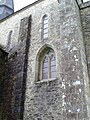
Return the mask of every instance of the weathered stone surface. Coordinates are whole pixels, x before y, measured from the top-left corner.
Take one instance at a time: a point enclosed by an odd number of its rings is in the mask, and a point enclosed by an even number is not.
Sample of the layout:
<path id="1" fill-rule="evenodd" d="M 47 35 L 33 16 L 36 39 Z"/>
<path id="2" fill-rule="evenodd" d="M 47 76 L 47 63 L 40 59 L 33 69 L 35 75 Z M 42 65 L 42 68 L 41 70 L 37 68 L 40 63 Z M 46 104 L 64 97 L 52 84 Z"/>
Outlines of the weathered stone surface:
<path id="1" fill-rule="evenodd" d="M 1 47 L 0 50 L 0 120 L 3 120 L 4 119 L 5 109 L 4 103 L 5 99 L 5 88 L 6 90 L 5 86 L 5 82 L 7 77 L 6 70 L 7 65 L 6 67 L 7 58 L 7 54 Z"/>
<path id="2" fill-rule="evenodd" d="M 90 66 L 89 68 L 90 64 L 90 7 L 88 7 L 84 9 L 81 9 L 80 14 L 81 12 L 81 15 L 82 27 L 84 40 L 86 55 L 88 64 L 89 76 L 90 78 Z M 90 3 L 90 2 L 89 1 L 89 3 Z M 83 6 L 84 6 L 84 5 L 83 4 Z"/>
<path id="3" fill-rule="evenodd" d="M 19 44 L 16 46 L 16 50 L 14 47 L 10 52 L 9 57 L 7 62 L 8 68 L 8 81 L 7 79 L 8 85 L 6 82 L 7 86 L 7 93 L 5 97 L 5 107 L 6 107 L 5 111 L 6 111 L 5 115 L 5 119 L 8 120 L 21 120 L 23 116 L 24 99 L 25 89 L 25 84 L 27 73 L 26 74 L 27 68 L 27 62 L 28 54 L 28 50 L 30 39 L 30 31 L 31 21 L 31 17 L 28 17 L 21 20 L 20 32 L 19 41 L 18 39 Z M 24 32 L 22 31 L 23 29 L 24 31 Z M 23 39 L 23 40 L 21 39 L 22 37 Z M 23 35 L 24 33 L 24 37 Z"/>
<path id="4" fill-rule="evenodd" d="M 90 56 L 88 52 L 89 48 L 89 39 L 90 37 L 88 33 L 89 31 L 89 7 L 84 9 L 80 10 L 75 0 L 59 0 L 61 1 L 53 0 L 42 0 L 36 2 L 30 6 L 21 11 L 0 23 L 0 32 L 2 35 L 0 36 L 2 44 L 6 47 L 6 37 L 9 31 L 12 29 L 15 31 L 12 37 L 12 41 L 13 47 L 9 54 L 8 63 L 7 61 L 8 69 L 8 74 L 7 95 L 5 96 L 6 104 L 5 102 L 6 110 L 5 108 L 6 114 L 6 119 L 9 120 L 22 120 L 20 119 L 27 120 L 90 120 L 90 102 L 89 87 L 88 83 L 89 81 L 88 76 L 87 65 L 87 61 L 88 61 Z M 56 61 L 57 75 L 56 79 L 50 79 L 38 81 L 38 72 L 39 56 L 42 51 L 46 48 L 52 48 L 55 53 L 56 57 Z M 48 17 L 48 39 L 43 40 L 42 35 L 42 23 L 43 25 L 42 18 L 46 13 Z M 85 50 L 83 41 L 83 39 L 86 45 L 86 54 Z M 6 24 L 6 29 L 2 27 Z M 30 14 L 33 16 L 29 19 Z M 82 18 L 80 19 L 80 12 Z M 81 25 L 81 21 L 82 19 L 82 27 Z M 86 62 L 86 55 L 87 55 L 87 60 Z M 88 65 L 89 67 L 89 61 Z"/>
<path id="5" fill-rule="evenodd" d="M 82 57 L 85 55 L 84 51 L 84 47 L 80 20 L 79 9 L 76 3 L 77 2 L 64 0 L 60 2 L 60 4 L 55 3 L 51 5 L 53 7 L 47 6 L 45 9 L 41 10 L 43 8 L 39 8 L 38 13 L 38 15 L 32 16 L 33 21 L 31 35 L 31 45 L 29 51 L 28 68 L 27 77 L 27 81 L 26 85 L 27 87 L 26 92 L 25 107 L 24 116 L 24 120 L 31 120 L 29 119 L 36 120 L 34 119 L 48 120 L 52 119 L 59 120 L 73 120 L 77 119 L 88 120 L 87 113 L 87 102 L 85 99 L 85 95 L 84 93 L 86 92 L 84 88 L 85 81 L 84 77 L 86 77 L 86 72 L 85 74 L 84 68 L 86 64 L 84 60 L 86 58 Z M 48 82 L 41 81 L 40 83 L 36 82 L 39 80 L 34 76 L 38 73 L 34 71 L 38 71 L 36 64 L 37 57 L 38 53 L 45 45 L 46 43 L 46 46 L 51 45 L 55 51 L 56 52 L 57 62 L 57 77 L 58 85 L 53 86 L 56 91 L 59 84 L 59 90 L 57 93 L 57 97 L 53 95 L 56 94 L 52 92 L 53 96 L 53 98 L 51 98 L 50 94 L 53 89 L 50 85 L 48 87 L 43 85 L 47 83 Z M 41 27 L 41 22 L 39 23 L 41 14 L 46 14 L 44 13 L 49 13 L 49 35 L 48 40 L 44 41 L 41 38 L 41 31 L 40 33 L 38 32 Z M 53 100 L 58 99 L 57 103 L 57 105 L 55 101 L 53 106 Z M 47 114 L 47 109 L 50 109 L 51 113 L 51 116 L 48 111 L 48 113 Z M 37 83 L 41 85 L 39 87 L 37 91 Z M 51 80 L 51 83 L 54 82 L 56 83 L 56 81 Z M 45 96 L 49 94 L 50 97 L 48 99 L 47 96 Z M 49 102 L 50 100 L 50 105 L 48 106 Z M 57 112 L 53 115 L 54 112 L 55 111 Z M 47 91 L 48 88 L 48 93 L 44 91 Z M 62 101 L 59 104 L 58 102 Z M 56 110 L 55 110 L 55 106 L 56 106 Z"/>

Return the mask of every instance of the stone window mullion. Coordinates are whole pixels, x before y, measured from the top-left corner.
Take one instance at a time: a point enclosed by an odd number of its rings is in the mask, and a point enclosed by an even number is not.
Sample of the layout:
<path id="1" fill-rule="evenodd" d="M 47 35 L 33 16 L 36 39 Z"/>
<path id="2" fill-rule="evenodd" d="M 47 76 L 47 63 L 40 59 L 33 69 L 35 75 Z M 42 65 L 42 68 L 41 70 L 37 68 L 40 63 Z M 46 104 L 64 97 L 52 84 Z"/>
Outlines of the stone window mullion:
<path id="1" fill-rule="evenodd" d="M 56 59 L 54 53 L 52 49 L 45 49 L 41 54 L 39 58 L 39 62 L 38 66 L 39 64 L 38 68 L 39 72 L 38 70 L 38 78 L 39 80 L 43 80 L 47 79 L 56 78 Z"/>

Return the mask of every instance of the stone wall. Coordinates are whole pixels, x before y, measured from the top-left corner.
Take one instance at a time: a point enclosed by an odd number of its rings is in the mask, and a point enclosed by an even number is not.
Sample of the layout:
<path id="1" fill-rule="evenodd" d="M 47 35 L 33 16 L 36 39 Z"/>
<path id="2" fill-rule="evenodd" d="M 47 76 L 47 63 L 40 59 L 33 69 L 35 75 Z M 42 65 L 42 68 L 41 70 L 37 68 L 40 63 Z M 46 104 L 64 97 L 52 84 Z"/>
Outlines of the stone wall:
<path id="1" fill-rule="evenodd" d="M 4 103 L 5 113 L 5 119 L 8 120 L 66 120 L 90 120 L 90 99 L 88 81 L 87 63 L 86 59 L 84 46 L 83 41 L 82 29 L 81 24 L 80 15 L 79 13 L 80 11 L 77 4 L 75 0 L 40 0 L 27 7 L 8 18 L 0 23 L 0 41 L 6 48 L 7 40 L 7 36 L 9 32 L 13 29 L 13 33 L 12 40 L 13 47 L 10 52 L 8 58 L 7 64 L 8 70 L 8 76 L 5 83 L 6 92 L 5 93 Z M 56 67 L 57 77 L 54 79 L 50 79 L 38 81 L 37 73 L 38 69 L 39 57 L 40 54 L 44 48 L 51 48 L 54 50 L 56 57 Z M 48 17 L 48 39 L 43 40 L 42 35 L 42 18 L 46 13 Z"/>
<path id="2" fill-rule="evenodd" d="M 5 81 L 7 76 L 6 74 L 6 68 L 7 67 L 5 63 L 6 63 L 7 60 L 7 53 L 2 48 L 0 48 L 0 120 L 3 120 L 4 118 L 5 111 L 4 111 L 4 100 L 6 100 L 4 98 L 5 97 L 5 85 L 4 84 L 5 84 Z M 1 47 L 1 46 L 0 46 Z"/>
<path id="3" fill-rule="evenodd" d="M 42 8 L 47 6 L 48 3 L 49 5 L 53 3 L 53 4 L 59 2 L 56 0 L 37 0 L 36 2 L 26 7 L 21 10 L 16 12 L 12 15 L 3 20 L 0 21 L 0 44 L 4 46 L 5 48 L 7 45 L 8 35 L 11 30 L 13 31 L 12 38 L 12 45 L 13 47 L 17 45 L 18 43 L 18 39 L 20 24 L 21 19 L 25 18 L 23 17 L 29 17 L 32 13 L 32 16 L 35 16 L 37 13 L 37 9 Z"/>
<path id="4" fill-rule="evenodd" d="M 31 23 L 31 15 L 28 19 L 28 16 L 27 18 L 23 18 L 21 21 L 20 26 L 20 32 L 18 41 L 18 45 L 13 48 L 10 52 L 8 56 L 7 67 L 8 65 L 8 77 L 7 75 L 8 80 L 7 80 L 5 85 L 6 89 L 5 91 L 6 91 L 4 106 L 5 106 L 5 119 L 8 120 L 22 120 L 23 116 L 24 102 L 25 86 L 26 78 L 27 74 L 26 70 L 27 72 L 27 62 L 28 54 L 28 50 L 30 39 L 30 33 L 31 29 L 30 31 Z"/>
<path id="5" fill-rule="evenodd" d="M 81 120 L 79 119 L 85 120 L 89 120 L 87 113 L 89 113 L 89 111 L 87 111 L 89 107 L 89 99 L 86 99 L 89 97 L 88 82 L 87 67 L 84 48 L 83 39 L 81 28 L 79 9 L 76 2 L 72 0 L 62 0 L 60 1 L 55 3 L 44 5 L 46 6 L 38 7 L 34 9 L 38 13 L 32 16 L 31 38 L 31 39 L 29 51 L 28 66 L 27 76 L 26 89 L 26 90 L 24 110 L 24 120 L 71 120 L 69 119 L 76 120 L 74 119 Z M 57 61 L 56 65 L 57 67 L 57 77 L 55 80 L 51 79 L 38 81 L 37 74 L 38 55 L 45 47 L 51 47 L 54 51 L 56 55 Z M 42 26 L 42 17 L 46 14 L 47 14 L 49 19 L 49 34 L 48 39 L 44 40 L 43 40 L 41 36 Z"/>
<path id="6" fill-rule="evenodd" d="M 90 5 L 90 2 L 88 2 L 81 5 L 81 12 L 80 10 L 81 16 L 82 28 L 83 32 L 84 44 L 85 46 L 86 56 L 88 68 L 89 73 L 88 71 L 89 75 L 89 80 L 90 78 L 90 6 L 87 5 Z M 89 83 L 90 85 L 90 80 Z"/>

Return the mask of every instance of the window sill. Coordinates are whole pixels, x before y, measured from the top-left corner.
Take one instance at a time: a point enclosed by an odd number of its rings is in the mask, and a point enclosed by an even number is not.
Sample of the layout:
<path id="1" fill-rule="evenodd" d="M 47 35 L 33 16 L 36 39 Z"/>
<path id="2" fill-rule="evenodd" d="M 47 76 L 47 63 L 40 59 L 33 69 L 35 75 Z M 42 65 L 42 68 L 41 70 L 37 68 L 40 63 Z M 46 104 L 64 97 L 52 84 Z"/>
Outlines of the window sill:
<path id="1" fill-rule="evenodd" d="M 39 84 L 37 83 L 42 83 L 47 82 L 47 83 L 51 81 L 57 80 L 57 78 L 52 78 L 48 79 L 45 79 L 34 82 L 36 83 Z"/>

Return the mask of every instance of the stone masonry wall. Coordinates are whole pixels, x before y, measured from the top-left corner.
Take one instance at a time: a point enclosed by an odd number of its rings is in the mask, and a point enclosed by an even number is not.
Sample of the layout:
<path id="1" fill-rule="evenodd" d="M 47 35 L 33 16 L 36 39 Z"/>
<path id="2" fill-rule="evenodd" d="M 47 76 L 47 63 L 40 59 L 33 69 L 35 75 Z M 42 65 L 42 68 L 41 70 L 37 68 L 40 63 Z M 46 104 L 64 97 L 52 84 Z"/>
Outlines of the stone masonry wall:
<path id="1" fill-rule="evenodd" d="M 31 21 L 31 15 L 28 19 L 28 16 L 27 18 L 23 18 L 21 21 L 20 26 L 20 32 L 18 41 L 18 45 L 10 51 L 8 58 L 7 64 L 8 66 L 8 79 L 7 83 L 8 82 L 6 87 L 7 89 L 5 98 L 5 102 L 4 104 L 6 108 L 5 109 L 5 119 L 8 120 L 22 120 L 23 116 L 24 102 L 25 86 L 26 78 L 27 74 L 26 70 L 27 72 L 27 62 L 28 52 L 28 48 L 30 40 L 30 33 L 31 29 L 30 31 Z"/>
<path id="2" fill-rule="evenodd" d="M 5 48 L 7 45 L 8 35 L 11 30 L 13 31 L 11 42 L 13 47 L 17 45 L 18 43 L 18 39 L 20 24 L 21 19 L 23 19 L 25 17 L 29 17 L 30 15 L 31 14 L 35 16 L 37 14 L 38 14 L 36 10 L 37 9 L 41 7 L 41 5 L 43 10 L 43 7 L 47 5 L 48 3 L 50 7 L 50 4 L 59 2 L 56 0 L 37 0 L 36 2 L 15 13 L 6 19 L 5 19 L 1 21 L 0 22 L 0 44 L 4 46 Z"/>
<path id="3" fill-rule="evenodd" d="M 86 6 L 90 5 L 90 3 L 90 2 L 86 2 L 88 3 L 83 3 L 85 4 L 81 5 L 81 12 L 80 10 L 81 15 L 82 27 L 83 32 L 84 42 L 86 54 L 87 61 L 88 69 L 89 73 L 88 71 L 89 75 L 89 78 L 90 79 L 90 11 L 90 6 L 88 7 Z M 89 83 L 90 85 L 90 80 Z"/>
<path id="4" fill-rule="evenodd" d="M 87 67 L 84 48 L 83 39 L 81 28 L 79 9 L 76 2 L 73 0 L 62 0 L 60 1 L 55 3 L 47 4 L 42 4 L 42 6 L 35 8 L 35 13 L 37 10 L 37 14 L 32 15 L 31 37 L 30 48 L 29 48 L 28 69 L 27 74 L 26 91 L 24 109 L 24 120 L 89 120 L 88 116 L 89 112 L 89 99 L 87 99 L 89 94 L 88 85 L 88 80 Z M 50 47 L 55 51 L 57 64 L 56 62 L 57 70 L 57 78 L 53 80 L 53 79 L 44 80 L 38 81 L 37 74 L 37 66 L 38 62 L 39 62 L 37 58 L 40 53 L 45 47 Z M 48 15 L 49 33 L 48 39 L 44 40 L 41 38 L 42 24 L 42 17 L 46 14 Z"/>
<path id="5" fill-rule="evenodd" d="M 5 20 L 0 22 L 0 41 L 6 48 L 7 40 L 7 36 L 9 31 L 13 29 L 13 33 L 12 40 L 13 48 L 10 52 L 7 64 L 8 66 L 8 83 L 6 80 L 5 85 L 7 89 L 5 97 L 5 103 L 4 101 L 5 111 L 5 119 L 8 120 L 66 120 L 90 120 L 90 104 L 89 91 L 88 80 L 87 63 L 85 54 L 81 24 L 80 19 L 79 9 L 75 0 L 40 0 L 18 12 L 13 15 Z M 43 49 L 47 47 L 48 49 L 49 47 L 53 49 L 55 53 L 56 57 L 56 61 L 57 77 L 54 79 L 50 79 L 38 81 L 37 75 L 39 59 L 38 58 Z M 42 18 L 46 13 L 48 17 L 48 39 L 44 40 L 41 36 L 42 30 Z M 28 17 L 32 14 L 32 18 Z"/>
<path id="6" fill-rule="evenodd" d="M 5 98 L 4 100 L 5 94 L 5 83 L 7 75 L 6 72 L 7 68 L 6 70 L 7 65 L 6 67 L 7 55 L 7 54 L 1 47 L 0 49 L 0 120 L 3 120 L 4 118 L 5 111 L 3 110 L 5 110 L 4 106 L 4 102 Z"/>

